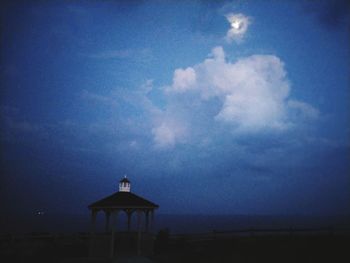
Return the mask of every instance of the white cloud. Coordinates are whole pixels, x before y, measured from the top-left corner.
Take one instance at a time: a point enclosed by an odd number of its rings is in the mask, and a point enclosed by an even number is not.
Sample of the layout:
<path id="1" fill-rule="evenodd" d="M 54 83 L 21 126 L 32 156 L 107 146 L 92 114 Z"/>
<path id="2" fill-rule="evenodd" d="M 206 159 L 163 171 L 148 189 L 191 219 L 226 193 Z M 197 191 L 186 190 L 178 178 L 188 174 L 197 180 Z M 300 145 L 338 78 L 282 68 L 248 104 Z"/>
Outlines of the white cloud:
<path id="1" fill-rule="evenodd" d="M 110 96 L 106 96 L 98 94 L 95 93 L 84 89 L 83 91 L 82 89 L 81 97 L 86 100 L 93 103 L 100 104 L 107 106 L 116 106 L 117 104 L 116 98 L 114 98 Z"/>
<path id="2" fill-rule="evenodd" d="M 226 36 L 226 40 L 231 43 L 232 41 L 241 42 L 244 36 L 247 31 L 248 27 L 251 22 L 250 18 L 240 13 L 236 14 L 232 13 L 230 13 L 225 16 L 230 24 L 230 28 L 227 33 Z"/>
<path id="3" fill-rule="evenodd" d="M 311 119 L 317 119 L 319 116 L 319 111 L 310 105 L 306 103 L 300 101 L 294 100 L 289 100 L 288 103 L 288 107 L 292 110 L 296 111 L 296 113 L 302 117 L 308 118 Z"/>
<path id="4" fill-rule="evenodd" d="M 211 55 L 217 60 L 221 60 L 221 61 L 225 60 L 225 54 L 223 48 L 220 46 L 216 46 L 218 47 L 214 47 L 212 50 Z"/>
<path id="5" fill-rule="evenodd" d="M 283 104 L 270 98 L 265 98 L 257 96 L 247 96 L 240 94 L 235 95 L 230 95 L 226 96 L 224 104 L 222 109 L 215 118 L 218 120 L 223 121 L 227 123 L 231 123 L 236 125 L 238 129 L 244 131 L 253 130 L 260 130 L 264 128 L 277 128 L 281 129 L 285 128 L 285 123 L 282 122 L 284 111 Z"/>
<path id="6" fill-rule="evenodd" d="M 221 82 L 215 81 L 222 94 L 217 94 L 223 96 L 224 103 L 222 108 L 215 118 L 225 122 L 233 123 L 241 129 L 248 130 L 266 128 L 284 128 L 285 110 L 285 100 L 289 93 L 289 84 L 285 77 L 285 73 L 282 62 L 276 56 L 258 55 L 241 59 L 233 64 L 222 61 L 220 66 L 225 69 L 223 72 L 217 71 L 213 77 L 215 79 L 221 79 Z"/>
<path id="7" fill-rule="evenodd" d="M 185 69 L 176 69 L 174 73 L 173 82 L 172 88 L 176 91 L 181 92 L 183 92 L 189 89 L 195 85 L 196 81 L 196 74 L 193 68 L 189 67 Z"/>
<path id="8" fill-rule="evenodd" d="M 167 118 L 164 118 L 157 126 L 152 129 L 152 133 L 154 137 L 155 146 L 158 148 L 169 148 L 173 147 L 176 143 L 181 142 L 183 142 L 186 136 L 187 130 L 184 124 L 178 121 Z"/>
<path id="9" fill-rule="evenodd" d="M 291 122 L 289 112 L 291 107 L 300 111 L 309 116 L 317 116 L 317 110 L 307 103 L 296 101 L 288 101 L 288 97 L 290 92 L 290 85 L 285 72 L 283 62 L 277 57 L 273 55 L 255 55 L 239 59 L 234 63 L 226 61 L 224 51 L 222 47 L 215 47 L 212 51 L 210 57 L 206 59 L 201 63 L 189 68 L 185 75 L 184 71 L 175 70 L 174 75 L 174 80 L 172 85 L 173 93 L 167 93 L 185 98 L 187 91 L 194 90 L 202 102 L 209 102 L 213 99 L 220 102 L 219 110 L 212 116 L 208 116 L 208 121 L 213 120 L 231 125 L 236 132 L 255 132 L 268 129 L 273 130 L 280 130 L 289 129 Z M 184 75 L 196 76 L 195 81 L 181 81 L 181 89 L 178 88 L 178 78 L 179 72 Z M 197 113 L 188 111 L 188 115 L 193 115 Z"/>
<path id="10" fill-rule="evenodd" d="M 149 93 L 153 90 L 153 79 L 150 79 L 146 80 L 144 84 L 142 84 L 140 88 L 140 92 L 147 95 Z"/>

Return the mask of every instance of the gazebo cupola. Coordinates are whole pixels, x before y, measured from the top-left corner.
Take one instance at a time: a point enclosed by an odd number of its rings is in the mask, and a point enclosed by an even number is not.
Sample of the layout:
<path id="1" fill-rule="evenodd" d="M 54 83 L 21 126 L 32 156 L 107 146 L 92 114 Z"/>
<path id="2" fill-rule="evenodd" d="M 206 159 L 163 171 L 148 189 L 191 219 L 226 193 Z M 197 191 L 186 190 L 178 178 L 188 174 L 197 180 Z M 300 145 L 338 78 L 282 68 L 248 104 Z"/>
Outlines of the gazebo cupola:
<path id="1" fill-rule="evenodd" d="M 120 179 L 119 186 L 119 192 L 130 192 L 130 182 L 127 178 L 125 174 L 124 177 L 121 181 Z"/>

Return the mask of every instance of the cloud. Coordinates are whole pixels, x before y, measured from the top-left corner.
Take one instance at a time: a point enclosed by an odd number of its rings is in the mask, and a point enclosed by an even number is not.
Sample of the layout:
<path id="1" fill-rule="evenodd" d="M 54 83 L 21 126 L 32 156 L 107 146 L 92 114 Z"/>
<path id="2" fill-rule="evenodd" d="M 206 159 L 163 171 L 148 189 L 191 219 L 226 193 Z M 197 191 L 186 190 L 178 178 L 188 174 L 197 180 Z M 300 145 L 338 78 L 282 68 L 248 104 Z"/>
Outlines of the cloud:
<path id="1" fill-rule="evenodd" d="M 91 54 L 85 55 L 88 57 L 92 59 L 104 60 L 109 59 L 126 59 L 138 61 L 149 61 L 153 59 L 153 55 L 151 49 L 147 48 L 142 48 L 144 49 L 124 49 L 110 50 L 98 52 Z"/>
<path id="2" fill-rule="evenodd" d="M 312 119 L 317 119 L 319 116 L 319 111 L 315 108 L 308 104 L 300 101 L 293 100 L 289 100 L 288 102 L 288 106 L 290 109 L 292 111 L 300 117 Z"/>
<path id="3" fill-rule="evenodd" d="M 177 91 L 179 92 L 183 92 L 189 89 L 195 85 L 196 81 L 196 74 L 193 68 L 189 67 L 186 69 L 176 69 L 174 73 L 173 82 L 172 88 Z"/>
<path id="4" fill-rule="evenodd" d="M 10 119 L 8 119 L 8 128 L 14 130 L 21 132 L 28 133 L 35 133 L 39 132 L 43 130 L 43 127 L 37 124 L 26 121 L 18 121 Z"/>
<path id="5" fill-rule="evenodd" d="M 105 96 L 98 94 L 92 92 L 84 89 L 81 94 L 82 99 L 86 100 L 93 103 L 100 104 L 107 106 L 116 106 L 117 104 L 116 98 L 114 98 L 110 96 Z"/>
<path id="6" fill-rule="evenodd" d="M 177 120 L 167 118 L 163 118 L 163 119 L 157 126 L 152 129 L 152 133 L 154 137 L 155 146 L 158 148 L 169 148 L 173 147 L 176 143 L 181 142 L 183 142 L 186 136 L 187 130 L 184 124 Z"/>
<path id="7" fill-rule="evenodd" d="M 26 119 L 21 116 L 21 112 L 19 108 L 4 105 L 0 105 L 0 121 L 1 125 L 0 132 L 0 140 L 17 140 L 18 138 L 23 139 L 27 135 L 35 135 L 47 136 L 47 125 L 40 123 L 35 123 L 31 121 Z"/>
<path id="8" fill-rule="evenodd" d="M 139 137 L 150 139 L 156 149 L 171 149 L 178 145 L 184 144 L 193 146 L 214 145 L 217 137 L 233 137 L 237 139 L 242 135 L 257 135 L 281 132 L 293 129 L 301 123 L 318 119 L 319 111 L 308 103 L 290 98 L 291 88 L 283 62 L 280 58 L 274 55 L 253 55 L 230 61 L 226 58 L 225 52 L 221 45 L 213 48 L 207 58 L 200 63 L 183 68 L 174 69 L 172 83 L 162 89 L 154 88 L 153 79 L 146 80 L 139 89 L 106 96 L 95 94 L 88 91 L 83 91 L 83 97 L 88 100 L 97 103 L 112 105 L 117 101 L 127 107 L 131 105 L 133 109 L 118 124 L 123 126 L 129 133 L 126 137 L 129 142 Z M 152 99 L 156 98 L 158 104 L 153 103 Z M 159 103 L 160 98 L 164 99 Z"/>
<path id="9" fill-rule="evenodd" d="M 228 31 L 226 35 L 226 40 L 230 43 L 233 41 L 239 42 L 243 40 L 243 38 L 247 31 L 248 27 L 251 22 L 250 18 L 240 13 L 236 14 L 232 13 L 230 13 L 225 16 L 230 24 L 231 28 Z"/>
<path id="10" fill-rule="evenodd" d="M 222 62 L 221 66 L 226 68 L 225 73 L 213 77 L 217 79 L 222 79 L 226 80 L 218 85 L 224 96 L 224 103 L 222 109 L 215 118 L 225 122 L 233 123 L 242 129 L 280 128 L 284 128 L 285 108 L 284 101 L 289 93 L 289 84 L 285 77 L 285 73 L 282 62 L 276 56 L 262 55 L 255 55 L 250 57 L 241 59 L 233 64 Z"/>
<path id="11" fill-rule="evenodd" d="M 219 106 L 216 111 L 211 111 L 211 115 L 207 115 L 207 122 L 213 121 L 217 123 L 222 123 L 231 126 L 236 133 L 257 132 L 264 130 L 278 130 L 280 131 L 288 129 L 292 125 L 291 113 L 296 111 L 309 118 L 316 118 L 319 111 L 307 103 L 296 100 L 289 100 L 290 90 L 290 84 L 287 78 L 283 63 L 277 56 L 271 55 L 254 55 L 239 59 L 233 63 L 227 61 L 225 57 L 225 53 L 222 47 L 215 47 L 212 51 L 209 58 L 205 59 L 203 62 L 186 69 L 175 69 L 172 86 L 172 89 L 166 93 L 170 96 L 180 96 L 185 103 L 189 97 L 193 98 L 193 94 L 190 95 L 189 91 L 194 91 L 201 104 L 204 103 L 216 102 Z M 196 112 L 196 107 L 192 107 L 188 112 L 188 116 L 200 115 L 200 112 Z M 185 107 L 177 104 L 177 109 Z M 173 110 L 173 114 L 177 115 L 176 110 Z M 169 105 L 169 108 L 175 108 Z M 193 119 L 191 123 L 196 122 Z"/>

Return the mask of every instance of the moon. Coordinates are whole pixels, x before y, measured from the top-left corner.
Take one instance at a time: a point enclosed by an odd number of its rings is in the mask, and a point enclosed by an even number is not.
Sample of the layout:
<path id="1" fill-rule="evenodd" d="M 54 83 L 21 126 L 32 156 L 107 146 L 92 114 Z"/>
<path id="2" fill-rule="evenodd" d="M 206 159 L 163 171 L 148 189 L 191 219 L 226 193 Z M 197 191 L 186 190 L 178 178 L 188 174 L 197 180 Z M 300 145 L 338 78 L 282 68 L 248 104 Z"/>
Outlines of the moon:
<path id="1" fill-rule="evenodd" d="M 239 29 L 241 25 L 241 21 L 237 20 L 236 20 L 232 22 L 231 25 L 234 29 Z"/>

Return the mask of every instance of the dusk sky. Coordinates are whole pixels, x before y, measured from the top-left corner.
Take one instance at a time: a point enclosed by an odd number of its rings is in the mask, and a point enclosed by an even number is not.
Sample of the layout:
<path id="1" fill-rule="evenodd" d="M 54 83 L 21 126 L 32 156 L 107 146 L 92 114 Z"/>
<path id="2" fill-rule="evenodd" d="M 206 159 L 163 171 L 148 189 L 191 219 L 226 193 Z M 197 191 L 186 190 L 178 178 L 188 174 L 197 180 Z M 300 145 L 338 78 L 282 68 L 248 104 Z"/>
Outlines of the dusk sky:
<path id="1" fill-rule="evenodd" d="M 87 205 L 116 191 L 120 180 L 126 173 L 131 182 L 131 191 L 160 205 L 159 213 L 248 214 L 342 214 L 350 212 L 350 169 L 349 6 L 343 1 L 168 1 L 9 1 L 1 6 L 0 108 L 1 124 L 1 200 L 5 209 L 29 213 L 40 210 L 56 213 L 88 213 Z"/>

